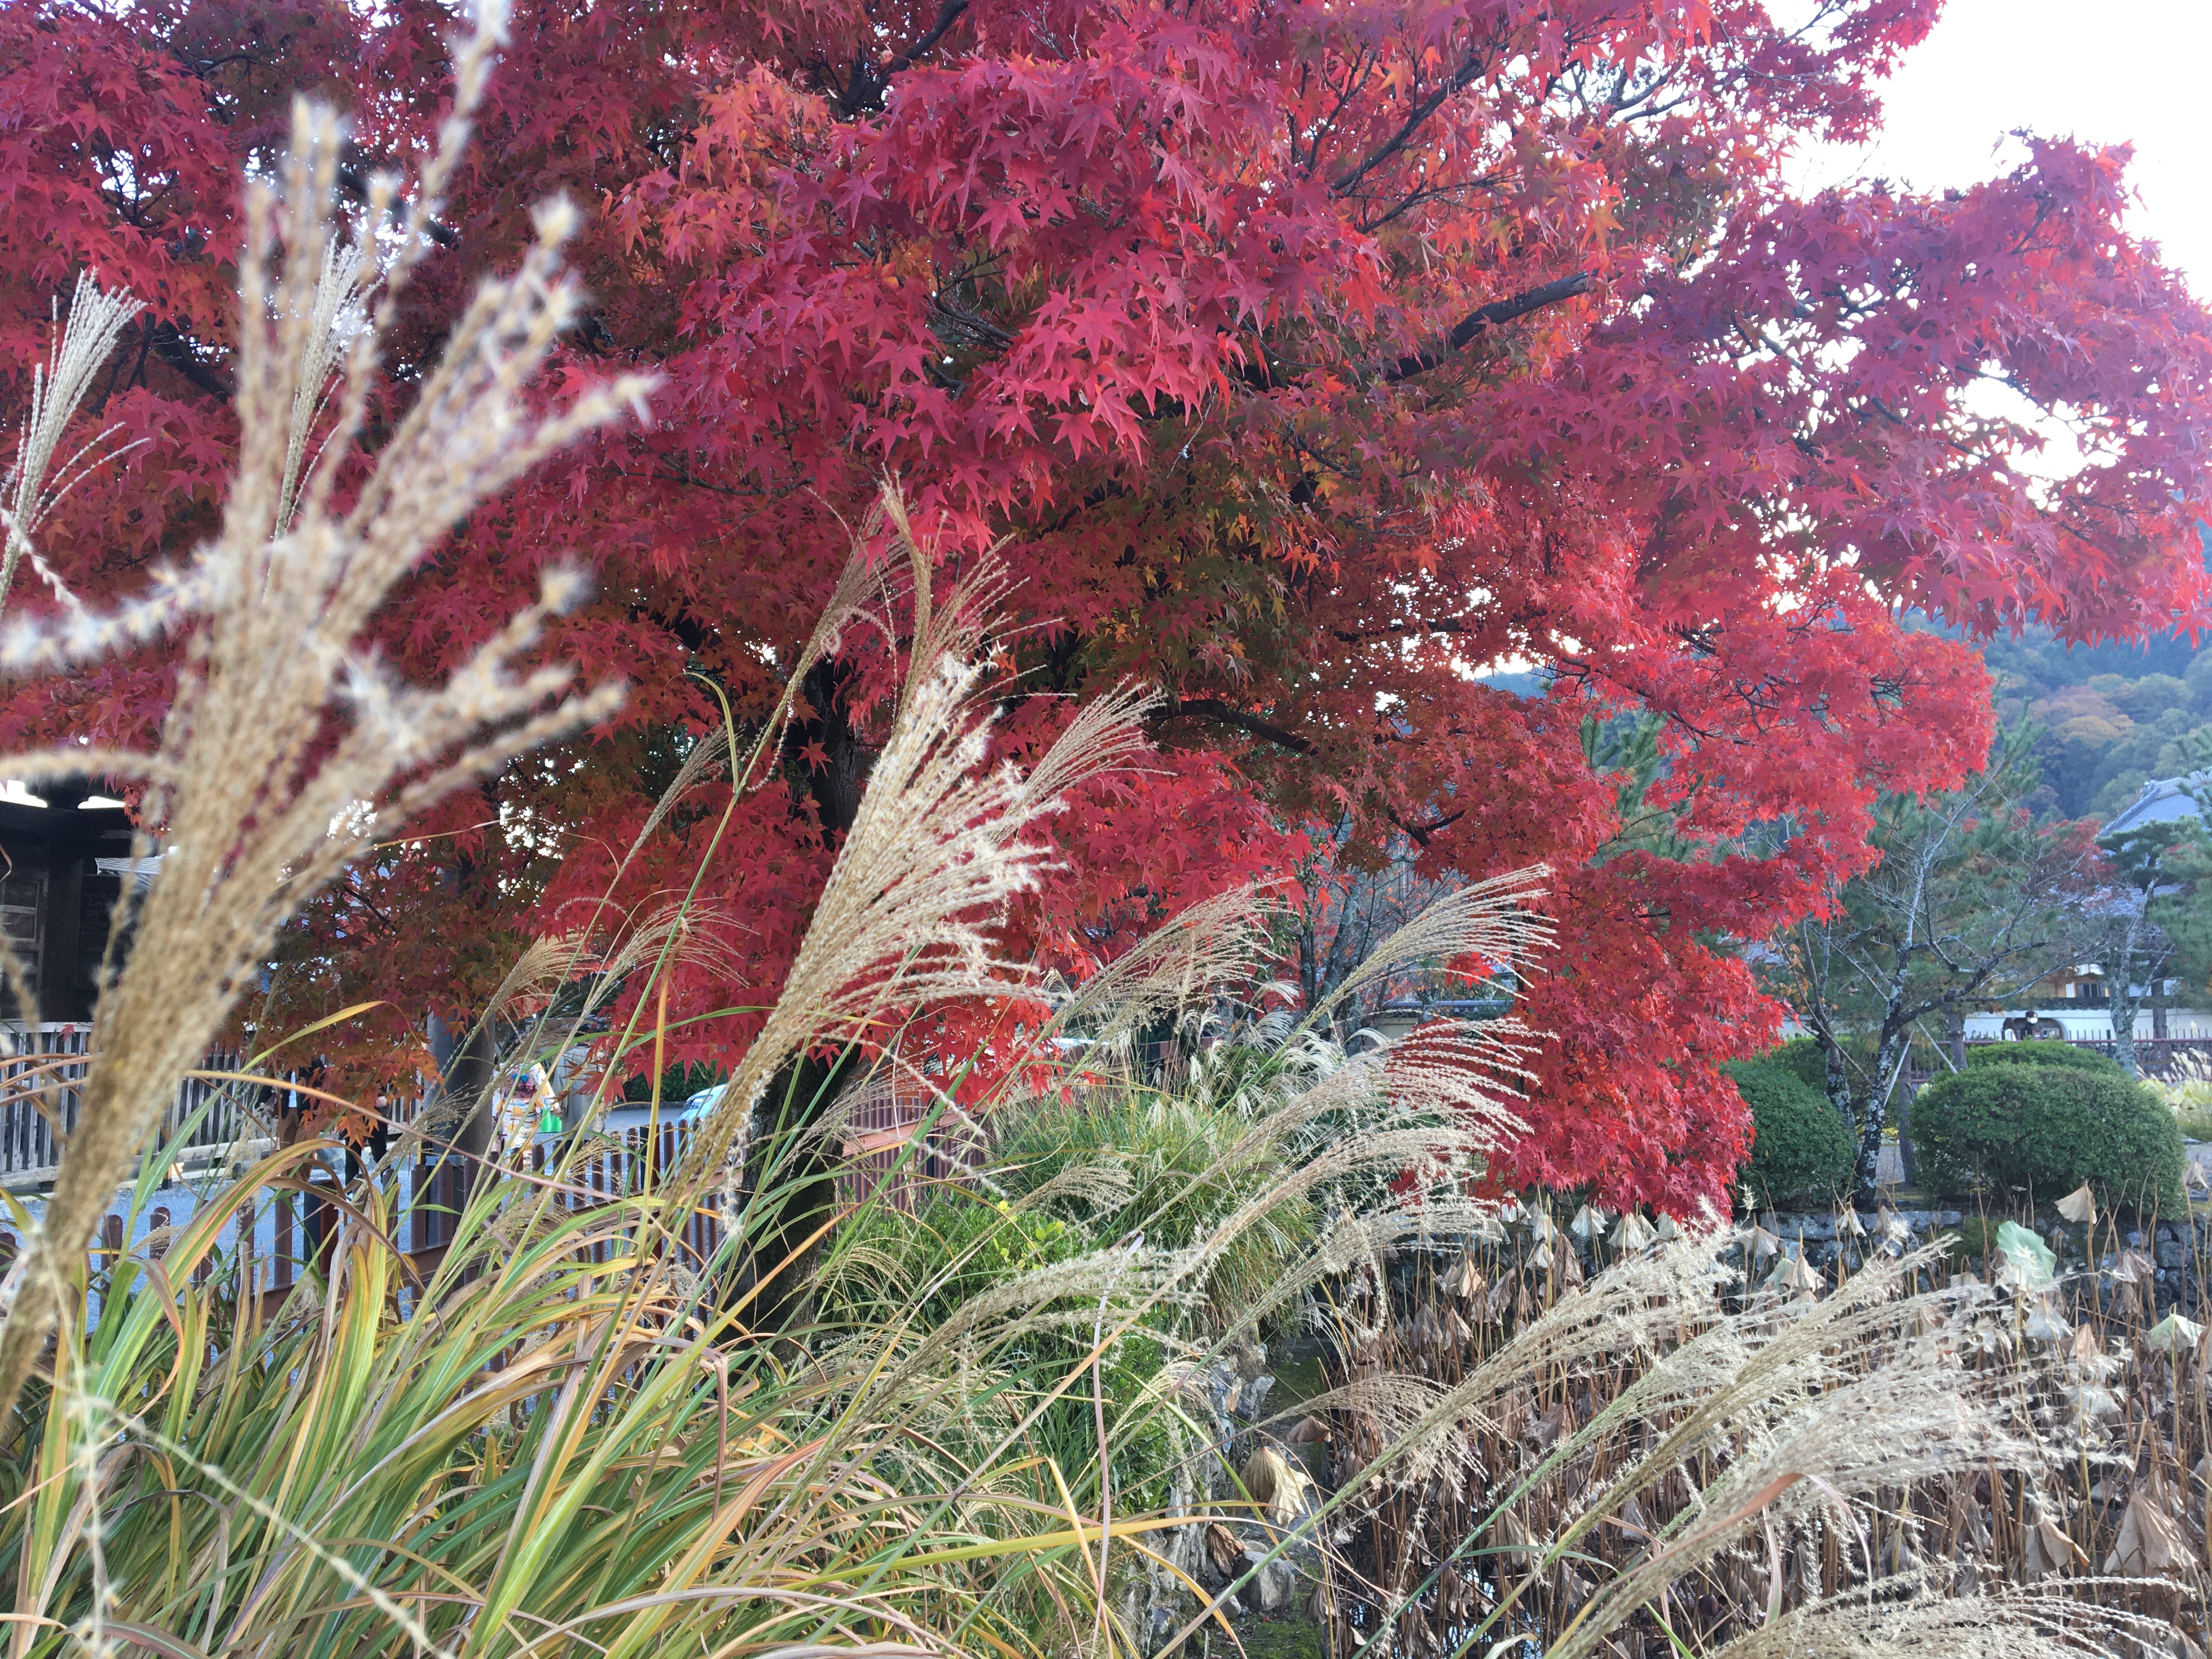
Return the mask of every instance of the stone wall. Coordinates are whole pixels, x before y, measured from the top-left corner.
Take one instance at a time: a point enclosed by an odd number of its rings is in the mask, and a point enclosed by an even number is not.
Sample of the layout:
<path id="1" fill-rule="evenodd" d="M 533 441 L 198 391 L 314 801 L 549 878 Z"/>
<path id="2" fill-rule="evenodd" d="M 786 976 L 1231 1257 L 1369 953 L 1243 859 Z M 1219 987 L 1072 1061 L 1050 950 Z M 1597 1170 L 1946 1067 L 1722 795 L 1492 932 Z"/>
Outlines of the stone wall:
<path id="1" fill-rule="evenodd" d="M 2089 1289 L 2081 1278 L 2093 1253 L 2098 1273 L 2095 1291 L 2100 1306 L 2111 1304 L 2124 1283 L 2136 1279 L 2148 1286 L 2155 1307 L 2178 1306 L 2192 1316 L 2206 1305 L 2205 1274 L 2212 1253 L 2212 1205 L 2197 1206 L 2191 1218 L 2157 1220 L 2100 1218 L 2092 1230 L 2065 1221 L 2046 1206 L 2027 1224 L 2052 1249 L 2077 1297 Z M 1990 1250 L 1999 1223 L 2023 1217 L 2000 1212 L 1978 1212 L 1945 1208 L 1892 1211 L 1908 1228 L 1912 1245 L 1924 1244 L 1941 1233 L 1956 1234 L 1967 1247 L 1968 1270 L 1984 1271 L 1981 1233 L 1985 1226 Z M 1765 1214 L 1756 1220 L 1793 1253 L 1802 1245 L 1804 1260 L 1817 1268 L 1832 1271 L 1838 1252 L 1838 1218 L 1834 1212 Z M 1844 1239 L 1845 1252 L 1854 1257 L 1874 1239 Z M 2093 1248 L 2084 1236 L 2088 1231 L 2095 1234 Z"/>

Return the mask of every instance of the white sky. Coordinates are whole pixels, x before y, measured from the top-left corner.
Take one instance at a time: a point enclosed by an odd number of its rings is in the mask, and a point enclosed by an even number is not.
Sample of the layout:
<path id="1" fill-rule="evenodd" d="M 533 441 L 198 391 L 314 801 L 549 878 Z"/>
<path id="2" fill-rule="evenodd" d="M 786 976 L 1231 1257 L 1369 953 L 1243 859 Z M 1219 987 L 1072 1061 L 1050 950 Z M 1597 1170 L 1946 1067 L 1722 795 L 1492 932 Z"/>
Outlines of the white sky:
<path id="1" fill-rule="evenodd" d="M 2128 228 L 2162 244 L 2167 262 L 2188 272 L 2199 296 L 2212 291 L 2212 126 L 2205 82 L 2212 58 L 2212 0 L 1949 0 L 1944 15 L 1885 88 L 1885 131 L 1864 150 L 1824 150 L 1799 158 L 1792 174 L 1807 189 L 1876 175 L 1921 190 L 1964 185 L 2000 172 L 2021 153 L 2005 136 L 2016 127 L 2100 143 L 2132 143 L 2136 152 L 2129 175 L 2142 200 Z"/>

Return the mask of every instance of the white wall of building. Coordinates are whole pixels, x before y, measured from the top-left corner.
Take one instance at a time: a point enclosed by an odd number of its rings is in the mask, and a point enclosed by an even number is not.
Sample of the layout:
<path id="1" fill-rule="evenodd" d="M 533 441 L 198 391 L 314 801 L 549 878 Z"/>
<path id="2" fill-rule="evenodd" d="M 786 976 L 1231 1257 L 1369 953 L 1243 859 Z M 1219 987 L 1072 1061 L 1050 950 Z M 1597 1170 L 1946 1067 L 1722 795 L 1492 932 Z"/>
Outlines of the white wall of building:
<path id="1" fill-rule="evenodd" d="M 2069 1041 L 2111 1041 L 2114 1034 L 2110 1008 L 2100 1006 L 2069 1008 L 2063 1000 L 2036 1006 L 2033 1011 L 2039 1020 L 2057 1020 Z M 2166 1018 L 2166 1036 L 2175 1039 L 2212 1039 L 2212 1012 L 2196 1009 L 2168 1009 Z M 2002 1040 L 2005 1020 L 2022 1017 L 2027 1009 L 1966 1016 L 1964 1032 L 1968 1041 Z M 2145 1007 L 2137 1011 L 2132 1035 L 2139 1041 L 2150 1041 L 2154 1036 L 2154 1018 L 2151 1011 Z"/>

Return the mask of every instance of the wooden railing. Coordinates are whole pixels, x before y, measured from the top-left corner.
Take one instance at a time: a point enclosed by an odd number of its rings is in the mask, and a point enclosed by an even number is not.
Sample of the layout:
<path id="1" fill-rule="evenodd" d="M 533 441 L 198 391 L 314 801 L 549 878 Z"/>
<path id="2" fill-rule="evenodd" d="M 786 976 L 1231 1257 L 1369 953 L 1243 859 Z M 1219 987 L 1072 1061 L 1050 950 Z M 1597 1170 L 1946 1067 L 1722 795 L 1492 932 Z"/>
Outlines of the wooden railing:
<path id="1" fill-rule="evenodd" d="M 845 1206 L 882 1200 L 910 1213 L 933 1188 L 969 1182 L 983 1147 L 978 1129 L 942 1113 L 915 1145 L 933 1108 L 930 1099 L 878 1085 L 851 1103 L 838 1190 Z M 304 1188 L 263 1188 L 246 1200 L 222 1230 L 217 1250 L 238 1259 L 242 1285 L 263 1297 L 281 1297 L 328 1259 L 343 1213 L 335 1170 L 326 1164 L 312 1171 Z M 557 1182 L 556 1201 L 571 1211 L 595 1209 L 641 1192 L 678 1166 L 695 1126 L 672 1124 L 591 1137 L 565 1165 L 558 1140 L 548 1139 L 514 1150 L 497 1178 Z M 460 1158 L 431 1149 L 416 1160 L 384 1164 L 368 1177 L 387 1194 L 396 1222 L 392 1240 L 422 1279 L 429 1276 L 448 1247 L 468 1191 L 467 1166 Z M 143 1248 L 158 1258 L 216 1182 L 186 1181 L 166 1185 L 133 1221 L 119 1210 L 106 1215 L 90 1251 L 96 1281 L 122 1254 Z M 702 1270 L 722 1244 L 723 1223 L 710 1206 L 702 1206 L 676 1230 L 680 1261 L 695 1272 Z M 12 1259 L 19 1243 L 9 1230 L 0 1229 L 0 1264 Z M 594 1257 L 605 1261 L 617 1249 L 616 1241 L 603 1238 L 593 1246 Z M 179 1097 L 184 1110 L 201 1102 Z"/>
<path id="2" fill-rule="evenodd" d="M 15 1190 L 41 1183 L 58 1170 L 61 1149 L 79 1120 L 82 1084 L 88 1070 L 86 1025 L 52 1024 L 32 1028 L 0 1028 L 0 1180 Z M 242 1109 L 238 1088 L 198 1079 L 185 1079 L 164 1115 L 152 1144 L 167 1145 L 189 1122 L 191 1126 L 181 1146 L 186 1152 L 226 1147 L 258 1133 L 252 1116 Z M 202 1070 L 216 1073 L 236 1071 L 241 1060 L 237 1054 L 222 1049 L 207 1054 Z M 191 1121 L 204 1105 L 209 1109 L 196 1124 Z"/>

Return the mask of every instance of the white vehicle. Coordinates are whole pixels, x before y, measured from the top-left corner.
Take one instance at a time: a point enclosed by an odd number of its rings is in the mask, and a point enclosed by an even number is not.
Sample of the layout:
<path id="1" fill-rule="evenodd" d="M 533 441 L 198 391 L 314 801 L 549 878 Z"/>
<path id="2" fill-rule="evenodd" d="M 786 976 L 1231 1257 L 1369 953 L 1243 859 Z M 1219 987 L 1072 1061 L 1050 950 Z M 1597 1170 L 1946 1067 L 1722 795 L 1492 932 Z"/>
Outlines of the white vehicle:
<path id="1" fill-rule="evenodd" d="M 650 1103 L 617 1101 L 600 1113 L 592 1126 L 596 1132 L 614 1136 L 648 1128 L 653 1116 Z M 716 1085 L 698 1091 L 680 1102 L 662 1101 L 658 1119 L 663 1126 L 673 1123 L 694 1123 L 703 1118 L 719 1104 L 728 1085 Z"/>

